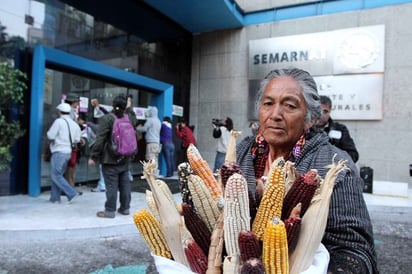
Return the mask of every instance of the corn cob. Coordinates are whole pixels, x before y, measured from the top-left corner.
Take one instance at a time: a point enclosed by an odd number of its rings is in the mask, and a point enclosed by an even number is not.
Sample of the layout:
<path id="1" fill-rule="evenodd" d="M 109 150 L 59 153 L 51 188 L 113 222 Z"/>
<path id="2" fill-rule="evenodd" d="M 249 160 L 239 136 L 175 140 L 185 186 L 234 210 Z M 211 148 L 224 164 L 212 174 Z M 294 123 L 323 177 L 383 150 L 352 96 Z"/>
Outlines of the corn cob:
<path id="1" fill-rule="evenodd" d="M 257 238 L 253 233 L 254 232 L 244 230 L 239 233 L 238 240 L 240 253 L 242 262 L 245 263 L 250 259 L 255 258 L 261 259 L 261 247 Z"/>
<path id="2" fill-rule="evenodd" d="M 213 198 L 209 190 L 202 179 L 196 175 L 190 175 L 188 178 L 188 186 L 191 193 L 194 206 L 196 212 L 199 216 L 205 223 L 210 231 L 212 231 L 220 215 L 220 212 L 217 206 L 216 202 Z"/>
<path id="3" fill-rule="evenodd" d="M 181 216 L 176 207 L 176 204 L 171 202 L 164 192 L 159 186 L 156 182 L 154 175 L 157 168 L 157 163 L 153 160 L 147 162 L 143 162 L 143 172 L 146 179 L 150 187 L 159 212 L 160 220 L 160 225 L 164 236 L 168 246 L 172 254 L 174 260 L 187 266 L 188 264 L 184 252 L 182 244 L 181 233 L 181 227 L 183 222 Z"/>
<path id="4" fill-rule="evenodd" d="M 190 205 L 183 203 L 182 206 L 182 214 L 184 218 L 186 227 L 190 232 L 197 244 L 198 243 L 204 254 L 208 254 L 211 238 L 211 232 L 206 225 L 203 220 L 199 218 L 199 216 L 195 213 Z"/>
<path id="5" fill-rule="evenodd" d="M 289 252 L 292 252 L 295 248 L 297 243 L 301 225 L 300 210 L 301 212 L 301 203 L 298 203 L 292 211 L 289 217 L 289 218 L 284 221 L 286 229 L 288 244 Z"/>
<path id="6" fill-rule="evenodd" d="M 187 260 L 192 271 L 197 273 L 202 274 L 206 273 L 207 267 L 207 258 L 200 247 L 199 246 L 194 240 L 186 240 L 184 243 L 184 249 Z"/>
<path id="7" fill-rule="evenodd" d="M 248 187 L 246 179 L 242 175 L 235 173 L 228 180 L 225 190 L 225 194 L 224 219 L 225 219 L 224 228 L 225 247 L 229 256 L 238 256 L 240 253 L 238 242 L 238 236 L 240 231 L 245 230 L 250 230 L 250 213 L 249 206 Z"/>
<path id="8" fill-rule="evenodd" d="M 231 175 L 232 175 L 235 173 L 242 174 L 242 170 L 241 172 L 240 167 L 237 163 L 233 162 L 231 162 L 225 161 L 222 165 L 219 171 L 221 182 L 223 189 L 225 188 L 227 181 Z"/>
<path id="9" fill-rule="evenodd" d="M 150 190 L 146 190 L 146 196 L 145 194 L 146 202 L 146 203 L 149 209 L 152 214 L 156 219 L 156 220 L 160 222 L 160 218 L 158 209 L 156 203 L 154 199 L 153 194 Z"/>
<path id="10" fill-rule="evenodd" d="M 275 273 L 284 274 L 289 273 L 288 253 L 288 249 L 286 232 L 284 223 L 277 217 L 275 217 L 269 223 L 265 229 L 263 243 L 263 250 L 262 259 L 263 263 L 266 273 L 271 274 Z"/>
<path id="11" fill-rule="evenodd" d="M 309 206 L 315 192 L 319 185 L 318 178 L 318 174 L 317 170 L 311 170 L 304 174 L 300 175 L 295 181 L 289 191 L 286 195 L 283 202 L 282 221 L 289 217 L 293 208 L 299 203 L 301 203 L 301 210 L 300 215 L 303 216 Z"/>
<path id="12" fill-rule="evenodd" d="M 176 206 L 176 203 L 173 197 L 173 195 L 169 187 L 166 183 L 166 182 L 162 180 L 156 179 L 155 181 L 163 192 L 164 192 L 165 195 L 169 200 L 171 204 L 175 204 Z"/>
<path id="13" fill-rule="evenodd" d="M 148 210 L 142 209 L 133 215 L 134 222 L 137 228 L 144 239 L 150 250 L 153 254 L 167 258 L 171 259 L 172 257 L 171 253 L 167 245 L 166 241 L 164 237 L 159 223 Z"/>
<path id="14" fill-rule="evenodd" d="M 316 193 L 313 198 L 310 206 L 303 217 L 302 216 L 301 228 L 297 245 L 294 251 L 290 255 L 290 273 L 292 274 L 299 273 L 307 269 L 312 263 L 317 249 L 323 237 L 326 226 L 329 209 L 330 200 L 337 176 L 342 171 L 346 170 L 346 160 L 341 160 L 337 163 L 333 162 L 324 179 L 320 184 L 320 188 Z"/>
<path id="15" fill-rule="evenodd" d="M 193 174 L 193 170 L 191 168 L 189 163 L 188 162 L 184 162 L 180 164 L 179 164 L 177 168 L 178 172 L 178 176 L 180 184 L 180 189 L 182 198 L 182 202 L 190 205 L 193 206 L 193 204 L 191 196 L 189 189 L 187 185 L 187 177 L 192 174 Z"/>
<path id="16" fill-rule="evenodd" d="M 222 262 L 222 255 L 224 244 L 224 233 L 223 229 L 224 223 L 223 214 L 221 214 L 212 233 L 211 239 L 211 243 L 209 248 L 208 257 L 208 263 L 207 274 L 218 274 L 222 273 L 222 268 L 221 270 Z"/>
<path id="17" fill-rule="evenodd" d="M 262 261 L 261 260 L 256 258 L 251 258 L 253 259 L 250 259 L 243 264 L 241 270 L 240 274 L 263 274 L 265 273 Z"/>
<path id="18" fill-rule="evenodd" d="M 260 241 L 261 239 L 262 241 L 265 228 L 269 221 L 274 217 L 279 217 L 281 216 L 283 200 L 284 196 L 284 178 L 283 167 L 284 161 L 279 159 L 273 162 L 271 166 L 262 199 L 260 204 L 254 222 L 253 220 L 252 230 Z"/>
<path id="19" fill-rule="evenodd" d="M 187 156 L 191 167 L 196 175 L 198 175 L 204 182 L 208 188 L 214 200 L 216 201 L 222 196 L 222 192 L 221 188 L 213 174 L 213 173 L 207 162 L 203 159 L 198 150 L 192 143 L 188 148 L 186 152 L 187 152 Z"/>

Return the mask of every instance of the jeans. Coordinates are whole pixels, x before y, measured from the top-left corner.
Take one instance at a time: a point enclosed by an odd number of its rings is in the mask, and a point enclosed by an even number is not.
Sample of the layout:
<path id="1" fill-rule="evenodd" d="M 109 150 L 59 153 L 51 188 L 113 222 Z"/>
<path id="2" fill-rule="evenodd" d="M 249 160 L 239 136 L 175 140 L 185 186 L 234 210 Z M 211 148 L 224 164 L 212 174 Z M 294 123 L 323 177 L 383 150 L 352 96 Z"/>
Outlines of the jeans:
<path id="1" fill-rule="evenodd" d="M 97 186 L 96 188 L 100 190 L 105 190 L 106 188 L 104 178 L 102 171 L 102 166 L 103 165 L 99 164 L 99 177 L 100 175 L 98 182 L 97 181 Z"/>
<path id="2" fill-rule="evenodd" d="M 131 193 L 131 184 L 129 178 L 129 163 L 127 162 L 125 163 L 115 165 L 105 164 L 102 165 L 102 170 L 106 186 L 106 194 L 105 211 L 110 214 L 114 214 L 116 210 L 117 198 L 117 194 L 119 190 L 120 210 L 123 211 L 130 209 Z"/>
<path id="3" fill-rule="evenodd" d="M 213 171 L 215 172 L 219 169 L 220 169 L 223 164 L 225 160 L 226 153 L 220 152 L 217 151 L 216 153 L 214 169 Z"/>
<path id="4" fill-rule="evenodd" d="M 64 174 L 67 168 L 68 162 L 71 156 L 71 153 L 54 152 L 51 157 L 51 168 L 50 173 L 52 182 L 51 187 L 51 194 L 50 201 L 55 202 L 60 201 L 61 190 L 65 193 L 69 200 L 70 200 L 77 195 L 77 191 L 73 188 L 65 178 Z"/>
<path id="5" fill-rule="evenodd" d="M 174 159 L 175 155 L 175 147 L 174 143 L 163 143 L 162 146 L 162 150 L 161 152 L 164 158 L 165 159 L 167 172 L 166 173 L 166 177 L 170 177 L 174 175 L 173 174 L 175 167 L 175 163 Z"/>

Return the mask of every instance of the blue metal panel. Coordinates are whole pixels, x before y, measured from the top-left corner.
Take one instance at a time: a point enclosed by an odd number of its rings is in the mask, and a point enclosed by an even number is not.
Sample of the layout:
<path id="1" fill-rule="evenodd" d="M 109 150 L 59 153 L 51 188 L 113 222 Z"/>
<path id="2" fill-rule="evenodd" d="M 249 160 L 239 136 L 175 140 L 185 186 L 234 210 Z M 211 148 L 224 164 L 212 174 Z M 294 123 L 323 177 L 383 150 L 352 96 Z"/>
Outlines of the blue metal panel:
<path id="1" fill-rule="evenodd" d="M 329 0 L 325 1 L 320 1 L 276 8 L 241 14 L 243 18 L 241 21 L 244 26 L 259 24 L 291 19 L 301 18 L 311 16 L 323 15 L 330 14 L 374 8 L 386 6 L 403 4 L 412 2 L 411 0 L 337 0 Z"/>
<path id="2" fill-rule="evenodd" d="M 30 121 L 29 127 L 30 131 L 29 143 L 30 147 L 29 156 L 29 196 L 39 196 L 41 189 L 41 143 L 43 124 L 44 83 L 45 71 L 47 65 L 52 64 L 57 67 L 73 70 L 73 72 L 80 72 L 92 78 L 97 76 L 110 81 L 118 82 L 138 88 L 143 88 L 153 92 L 152 100 L 152 104 L 158 108 L 162 118 L 162 115 L 172 116 L 173 93 L 173 86 L 169 84 L 129 72 L 78 56 L 54 49 L 41 46 L 36 46 L 34 50 L 32 74 L 31 104 Z"/>

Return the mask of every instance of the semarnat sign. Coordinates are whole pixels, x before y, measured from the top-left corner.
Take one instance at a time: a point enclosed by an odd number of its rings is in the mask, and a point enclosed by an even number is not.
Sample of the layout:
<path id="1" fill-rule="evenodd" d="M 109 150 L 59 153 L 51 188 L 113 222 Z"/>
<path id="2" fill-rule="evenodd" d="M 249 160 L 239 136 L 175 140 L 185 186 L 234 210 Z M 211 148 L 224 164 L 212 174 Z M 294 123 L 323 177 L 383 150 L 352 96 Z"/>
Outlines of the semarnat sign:
<path id="1" fill-rule="evenodd" d="M 343 29 L 325 32 L 288 36 L 276 37 L 249 41 L 249 100 L 254 101 L 259 82 L 271 69 L 280 68 L 296 67 L 306 70 L 314 76 L 320 94 L 330 96 L 333 103 L 333 118 L 337 120 L 382 120 L 384 60 L 384 39 L 385 29 L 384 25 L 357 28 Z"/>

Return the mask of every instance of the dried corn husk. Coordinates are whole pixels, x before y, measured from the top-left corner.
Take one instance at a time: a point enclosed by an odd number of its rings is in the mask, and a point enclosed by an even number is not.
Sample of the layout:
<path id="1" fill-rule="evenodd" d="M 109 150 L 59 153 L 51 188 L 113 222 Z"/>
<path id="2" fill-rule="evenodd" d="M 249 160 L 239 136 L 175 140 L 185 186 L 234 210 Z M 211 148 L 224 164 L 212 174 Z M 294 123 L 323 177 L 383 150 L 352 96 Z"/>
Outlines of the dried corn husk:
<path id="1" fill-rule="evenodd" d="M 346 160 L 342 160 L 337 163 L 332 163 L 318 191 L 313 198 L 311 204 L 302 219 L 301 228 L 297 245 L 294 251 L 290 256 L 290 274 L 296 274 L 308 269 L 313 262 L 314 257 L 323 237 L 326 226 L 331 196 L 336 178 L 340 172 L 346 169 Z"/>
<path id="2" fill-rule="evenodd" d="M 224 233 L 223 226 L 224 228 L 224 223 L 223 212 L 220 216 L 212 233 L 211 240 L 208 257 L 208 268 L 205 274 L 222 274 L 222 254 L 224 246 Z"/>
<path id="3" fill-rule="evenodd" d="M 185 225 L 182 223 L 181 216 L 178 211 L 174 202 L 172 202 L 161 188 L 157 182 L 154 176 L 154 171 L 157 170 L 157 166 L 156 162 L 152 161 L 143 162 L 143 172 L 146 179 L 150 187 L 159 212 L 161 228 L 169 248 L 175 261 L 176 261 L 185 265 L 188 266 L 186 258 L 182 244 L 182 234 L 181 227 Z"/>
<path id="4" fill-rule="evenodd" d="M 225 161 L 232 162 L 236 162 L 236 141 L 237 137 L 241 134 L 241 131 L 237 131 L 231 130 L 230 132 L 230 136 L 227 148 L 225 159 Z"/>

